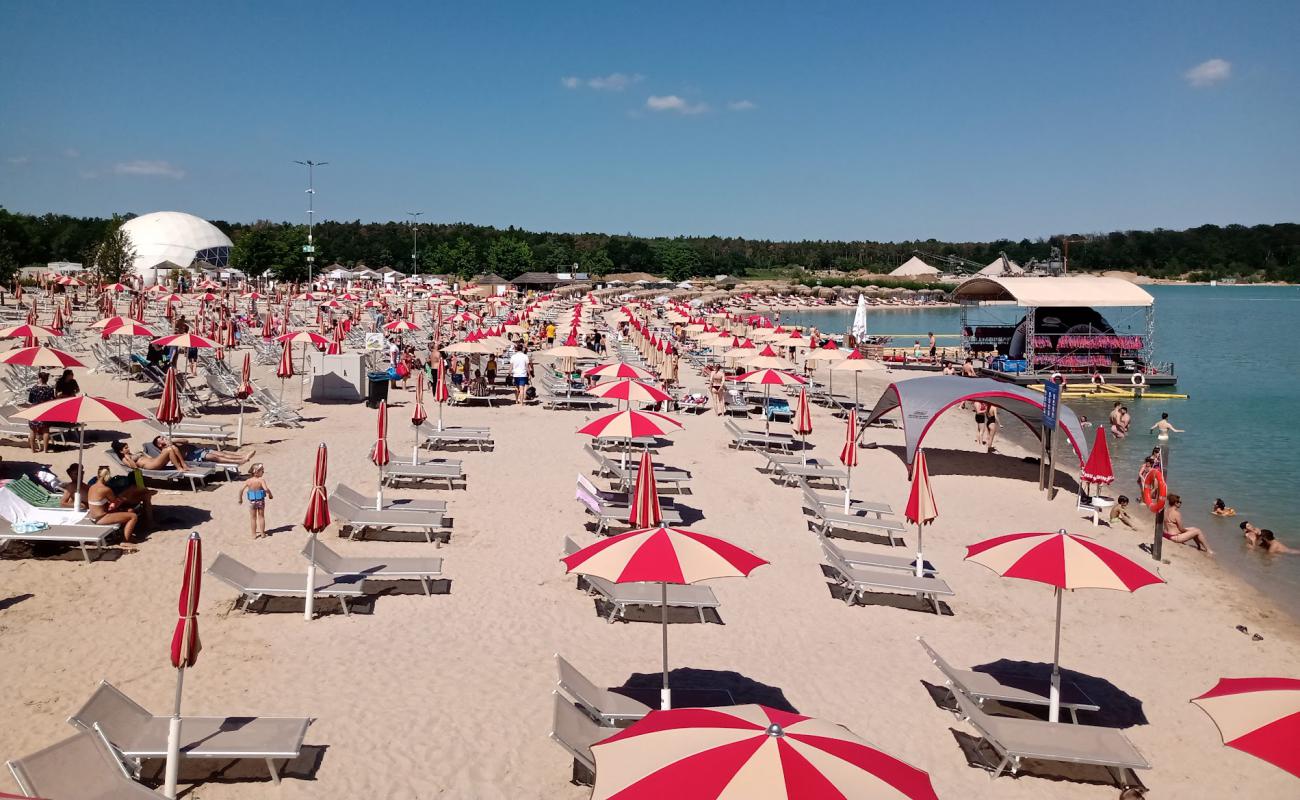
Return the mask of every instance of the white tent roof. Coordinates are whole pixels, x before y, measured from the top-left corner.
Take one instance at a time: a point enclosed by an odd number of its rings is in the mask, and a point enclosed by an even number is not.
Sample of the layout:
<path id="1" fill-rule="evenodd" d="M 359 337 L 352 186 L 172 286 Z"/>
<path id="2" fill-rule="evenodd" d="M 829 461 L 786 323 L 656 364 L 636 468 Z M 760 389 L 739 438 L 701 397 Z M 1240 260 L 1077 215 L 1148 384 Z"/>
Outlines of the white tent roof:
<path id="1" fill-rule="evenodd" d="M 998 256 L 983 269 L 979 270 L 978 275 L 993 276 L 999 276 L 1004 274 L 1002 258 Z M 1024 275 L 1024 269 L 1013 260 L 1008 258 L 1006 263 L 1011 275 Z"/>
<path id="2" fill-rule="evenodd" d="M 933 275 L 939 274 L 940 270 L 931 266 L 916 256 L 913 256 L 890 273 L 890 276 Z"/>
<path id="3" fill-rule="evenodd" d="M 981 275 L 966 280 L 953 291 L 953 299 L 965 303 L 992 302 L 1010 303 L 1023 307 L 1148 307 L 1153 305 L 1154 299 L 1149 293 L 1137 285 L 1123 279 L 1091 276 L 1029 277 L 990 277 Z"/>

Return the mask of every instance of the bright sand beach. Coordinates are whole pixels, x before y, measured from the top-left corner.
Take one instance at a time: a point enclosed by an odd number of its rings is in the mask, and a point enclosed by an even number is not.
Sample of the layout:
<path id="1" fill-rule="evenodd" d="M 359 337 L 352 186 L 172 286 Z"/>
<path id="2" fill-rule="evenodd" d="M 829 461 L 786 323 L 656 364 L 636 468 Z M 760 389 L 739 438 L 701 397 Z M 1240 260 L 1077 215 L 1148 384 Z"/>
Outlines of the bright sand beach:
<path id="1" fill-rule="evenodd" d="M 595 413 L 507 407 L 445 409 L 446 424 L 491 426 L 496 451 L 459 453 L 469 480 L 467 490 L 389 490 L 385 496 L 446 499 L 455 522 L 449 543 L 343 541 L 332 526 L 320 538 L 343 555 L 442 556 L 445 594 L 384 593 L 344 618 L 331 600 L 318 600 L 319 618 L 304 622 L 300 603 L 272 603 L 270 611 L 232 612 L 233 590 L 207 577 L 199 606 L 203 653 L 185 681 L 185 713 L 311 716 L 303 757 L 273 786 L 262 763 L 196 762 L 181 772 L 188 798 L 587 798 L 591 789 L 570 784 L 570 757 L 548 737 L 557 652 L 602 686 L 656 685 L 660 653 L 658 619 L 608 624 L 558 560 L 564 536 L 594 543 L 573 493 L 575 477 L 592 466 L 575 431 Z M 672 624 L 670 659 L 675 686 L 728 686 L 738 702 L 763 702 L 839 722 L 879 748 L 928 772 L 940 797 L 1054 800 L 1115 797 L 1113 786 L 1028 776 L 997 778 L 969 765 L 960 744 L 975 731 L 935 703 L 943 679 L 914 640 L 921 635 L 958 668 L 1004 661 L 1051 664 L 1054 610 L 1051 590 L 963 562 L 964 546 L 1001 533 L 1062 528 L 1090 536 L 1146 564 L 1137 544 L 1150 540 L 1150 515 L 1138 511 L 1139 530 L 1093 528 L 1077 511 L 1069 486 L 1049 503 L 1038 490 L 1029 448 L 1009 426 L 996 454 L 976 453 L 970 416 L 954 410 L 937 421 L 925 444 L 940 516 L 925 532 L 925 553 L 956 592 L 936 617 L 909 597 L 875 596 L 870 605 L 849 607 L 832 594 L 797 490 L 778 486 L 758 470 L 762 457 L 730 449 L 720 417 L 687 415 L 657 460 L 691 472 L 690 492 L 677 501 L 703 516 L 690 526 L 740 545 L 772 562 L 745 579 L 712 580 L 722 622 Z M 200 492 L 165 490 L 156 499 L 159 525 L 135 551 L 84 566 L 78 556 L 0 559 L 0 756 L 26 755 L 72 733 L 66 718 L 106 679 L 158 715 L 170 711 L 175 675 L 167 660 L 186 533 L 201 531 L 206 563 L 223 551 L 258 569 L 304 572 L 302 521 L 316 443 L 329 445 L 329 479 L 372 494 L 378 471 L 365 457 L 374 439 L 375 413 L 362 405 L 308 405 L 306 429 L 245 428 L 275 496 L 266 510 L 270 539 L 253 541 L 237 483 L 216 482 Z M 1154 766 L 1139 775 L 1154 797 L 1295 797 L 1295 777 L 1222 744 L 1212 721 L 1189 701 L 1224 676 L 1290 675 L 1300 661 L 1300 635 L 1284 616 L 1192 548 L 1166 544 L 1165 584 L 1130 593 L 1083 589 L 1065 596 L 1061 664 L 1104 708 L 1083 720 L 1121 728 Z M 853 495 L 904 507 L 908 490 L 899 429 L 872 428 L 853 476 Z M 393 391 L 389 440 L 395 459 L 410 458 L 412 391 Z M 845 424 L 818 406 L 814 411 L 813 455 L 835 460 Z M 10 446 L 1 451 L 10 474 L 34 458 L 48 459 L 59 474 L 77 456 L 71 448 L 40 457 Z M 123 384 L 95 374 L 80 376 L 84 391 L 126 401 Z M 910 375 L 875 373 L 861 377 L 863 404 L 870 406 L 886 383 Z M 104 463 L 102 438 L 85 451 L 88 467 Z M 702 380 L 682 364 L 687 387 L 702 391 Z M 257 367 L 256 376 L 274 387 L 273 368 Z M 910 529 L 898 554 L 911 554 L 916 532 Z M 136 448 L 144 428 L 125 425 Z"/>

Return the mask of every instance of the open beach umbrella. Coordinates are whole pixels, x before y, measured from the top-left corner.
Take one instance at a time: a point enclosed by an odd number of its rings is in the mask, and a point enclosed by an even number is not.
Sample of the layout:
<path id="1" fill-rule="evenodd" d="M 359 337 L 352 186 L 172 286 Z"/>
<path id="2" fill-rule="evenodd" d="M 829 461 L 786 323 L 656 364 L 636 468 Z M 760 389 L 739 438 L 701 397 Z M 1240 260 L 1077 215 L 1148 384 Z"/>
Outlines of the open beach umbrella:
<path id="1" fill-rule="evenodd" d="M 620 401 L 627 401 L 629 405 L 633 402 L 652 404 L 661 403 L 671 400 L 671 396 L 657 387 L 635 379 L 623 379 L 595 385 L 588 390 L 589 395 Z"/>
<path id="2" fill-rule="evenodd" d="M 166 336 L 153 340 L 152 344 L 159 347 L 175 347 L 180 349 L 201 348 L 217 348 L 217 343 L 208 338 L 195 334 L 185 333 Z"/>
<path id="3" fill-rule="evenodd" d="M 305 606 L 304 616 L 307 621 L 313 619 L 314 599 L 314 590 L 316 581 L 315 548 L 318 534 L 330 525 L 331 519 L 325 487 L 328 457 L 326 445 L 320 442 L 317 452 L 310 497 L 307 509 L 302 525 L 310 533 Z"/>
<path id="4" fill-rule="evenodd" d="M 60 350 L 39 346 L 37 347 L 26 347 L 8 351 L 0 355 L 0 362 L 14 366 L 49 367 L 84 367 L 85 365 L 72 355 Z"/>
<path id="5" fill-rule="evenodd" d="M 1062 590 L 1084 588 L 1116 589 L 1131 592 L 1150 584 L 1163 583 L 1163 579 L 1143 566 L 1087 537 L 1068 533 L 1063 529 L 1055 533 L 1033 532 L 1008 534 L 991 538 L 968 546 L 965 559 L 988 567 L 1001 576 L 1025 579 L 1053 586 L 1056 598 L 1056 620 L 1054 654 L 1050 690 L 1049 721 L 1059 722 L 1060 679 L 1059 664 L 1062 598 Z"/>
<path id="6" fill-rule="evenodd" d="M 663 650 L 663 681 L 661 697 L 661 708 L 671 708 L 668 675 L 667 583 L 688 584 L 713 578 L 746 576 L 767 561 L 720 538 L 684 529 L 662 526 L 637 530 L 602 540 L 563 558 L 568 572 L 591 575 L 615 582 L 661 582 L 661 619 Z"/>
<path id="7" fill-rule="evenodd" d="M 412 322 L 403 319 L 399 319 L 388 323 L 383 326 L 383 331 L 394 332 L 400 332 L 417 331 L 421 330 L 420 326 Z"/>
<path id="8" fill-rule="evenodd" d="M 627 409 L 599 417 L 581 428 L 576 432 L 598 438 L 618 438 L 625 439 L 627 444 L 623 454 L 622 466 L 625 466 L 632 439 L 642 437 L 665 435 L 671 431 L 681 429 L 682 425 L 670 417 L 656 412 Z"/>
<path id="9" fill-rule="evenodd" d="M 56 399 L 27 408 L 15 413 L 13 418 L 42 423 L 58 423 L 78 426 L 78 473 L 84 477 L 83 460 L 85 426 L 90 423 L 135 421 L 146 419 L 145 415 L 128 407 L 103 398 L 86 395 L 81 395 L 74 397 Z M 74 509 L 80 512 L 82 500 L 80 492 L 75 492 Z"/>
<path id="10" fill-rule="evenodd" d="M 377 415 L 377 439 L 370 452 L 370 459 L 379 469 L 376 503 L 376 510 L 381 510 L 383 506 L 383 488 L 384 466 L 390 462 L 390 458 L 387 440 L 387 400 L 380 400 Z"/>
<path id="11" fill-rule="evenodd" d="M 859 404 L 858 372 L 880 371 L 885 369 L 884 365 L 879 362 L 866 358 L 861 351 L 855 349 L 847 356 L 831 366 L 830 370 L 832 374 L 837 371 L 854 373 L 854 383 L 855 387 L 854 398 L 855 407 Z"/>
<path id="12" fill-rule="evenodd" d="M 735 381 L 749 384 L 762 385 L 764 390 L 764 411 L 765 433 L 770 433 L 770 424 L 771 416 L 768 412 L 768 405 L 770 401 L 770 386 L 805 385 L 806 381 L 793 373 L 771 368 L 758 368 L 734 378 Z"/>
<path id="13" fill-rule="evenodd" d="M 424 405 L 424 397 L 425 377 L 422 369 L 417 374 L 416 398 L 411 416 L 411 423 L 414 428 L 415 438 L 412 453 L 412 464 L 418 464 L 418 451 L 420 436 L 420 428 L 427 420 L 427 415 Z"/>
<path id="14" fill-rule="evenodd" d="M 0 338 L 18 338 L 27 339 L 46 338 L 62 336 L 61 331 L 30 323 L 6 327 L 0 330 Z"/>
<path id="15" fill-rule="evenodd" d="M 192 531 L 187 541 L 183 575 L 178 604 L 178 620 L 174 630 L 170 648 L 170 663 L 177 671 L 173 714 L 169 720 L 165 774 L 164 796 L 175 799 L 180 762 L 181 710 L 182 690 L 185 670 L 195 664 L 201 648 L 198 629 L 197 611 L 202 579 L 202 555 L 200 534 L 196 531 Z"/>
<path id="16" fill-rule="evenodd" d="M 1300 679 L 1279 677 L 1251 677 L 1247 678 L 1223 678 L 1210 690 L 1191 700 L 1209 716 L 1218 728 L 1225 745 L 1252 755 L 1300 777 L 1300 748 L 1295 747 L 1300 738 Z"/>
<path id="17" fill-rule="evenodd" d="M 291 343 L 285 342 L 282 346 L 282 351 L 280 359 L 277 366 L 276 376 L 281 380 L 280 395 L 280 402 L 283 403 L 284 391 L 284 381 L 288 378 L 294 377 L 295 374 L 293 364 L 291 347 Z"/>
<path id="18" fill-rule="evenodd" d="M 796 366 L 791 362 L 777 353 L 770 344 L 766 344 L 757 354 L 744 359 L 745 366 L 752 370 L 793 370 Z"/>
<path id="19" fill-rule="evenodd" d="M 633 528 L 649 528 L 662 524 L 663 518 L 654 473 L 654 467 L 648 447 L 642 455 L 630 506 L 629 523 Z"/>
<path id="20" fill-rule="evenodd" d="M 805 454 L 805 463 L 807 463 L 807 451 L 806 436 L 813 432 L 813 426 L 810 405 L 806 387 L 801 387 L 798 402 L 798 407 L 794 422 L 794 432 L 800 435 L 801 441 L 801 452 Z"/>
<path id="21" fill-rule="evenodd" d="M 856 445 L 857 421 L 857 408 L 855 405 L 850 411 L 847 418 L 846 438 L 839 455 L 840 462 L 847 468 L 847 479 L 845 485 L 845 494 L 843 510 L 845 514 L 849 513 L 851 500 L 850 493 L 852 470 L 858 461 L 858 453 Z"/>
<path id="22" fill-rule="evenodd" d="M 918 546 L 914 573 L 919 577 L 924 574 L 924 563 L 922 539 L 924 526 L 937 518 L 937 506 L 934 497 L 924 453 L 919 448 L 913 466 L 909 496 L 905 511 L 905 519 L 918 525 Z"/>
<path id="23" fill-rule="evenodd" d="M 938 798 L 927 773 L 874 748 L 842 725 L 756 704 L 725 707 L 652 711 L 644 719 L 591 746 L 597 767 L 592 800 L 658 800 L 672 797 L 686 800 L 934 800 Z"/>
<path id="24" fill-rule="evenodd" d="M 597 365 L 583 373 L 584 377 L 588 377 L 647 380 L 652 376 L 649 372 L 633 365 L 622 362 Z"/>
<path id="25" fill-rule="evenodd" d="M 162 390 L 154 416 L 160 422 L 168 426 L 168 439 L 172 437 L 172 426 L 181 421 L 184 417 L 177 388 L 175 368 L 169 367 L 166 373 Z"/>
<path id="26" fill-rule="evenodd" d="M 1111 460 L 1104 426 L 1098 424 L 1093 446 L 1080 474 L 1081 481 L 1087 484 L 1100 485 L 1107 485 L 1114 482 L 1115 477 Z"/>

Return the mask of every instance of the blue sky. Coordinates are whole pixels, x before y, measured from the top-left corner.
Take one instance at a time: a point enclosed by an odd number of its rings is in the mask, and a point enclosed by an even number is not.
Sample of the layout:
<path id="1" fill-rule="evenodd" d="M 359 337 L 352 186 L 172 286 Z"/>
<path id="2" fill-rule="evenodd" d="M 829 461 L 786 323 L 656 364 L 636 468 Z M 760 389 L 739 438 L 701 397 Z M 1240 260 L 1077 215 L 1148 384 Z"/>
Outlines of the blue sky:
<path id="1" fill-rule="evenodd" d="M 424 210 L 424 219 L 555 230 L 666 235 L 724 234 L 766 238 L 985 239 L 1118 229 L 1288 221 L 1300 219 L 1300 3 L 999 3 L 531 2 L 509 3 L 9 3 L 0 30 L 0 205 L 22 211 L 86 214 L 173 209 L 229 220 L 304 219 L 306 174 L 294 158 L 331 161 L 317 172 L 317 219 L 401 219 L 408 210 Z"/>

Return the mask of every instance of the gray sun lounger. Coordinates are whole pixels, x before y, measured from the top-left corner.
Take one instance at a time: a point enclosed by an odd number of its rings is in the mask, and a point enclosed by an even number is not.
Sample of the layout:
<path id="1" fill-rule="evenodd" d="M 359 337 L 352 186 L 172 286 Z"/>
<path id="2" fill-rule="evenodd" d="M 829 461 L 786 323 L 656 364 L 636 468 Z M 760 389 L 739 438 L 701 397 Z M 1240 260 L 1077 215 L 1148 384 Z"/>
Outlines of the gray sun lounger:
<path id="1" fill-rule="evenodd" d="M 416 531 L 422 533 L 429 543 L 439 542 L 449 536 L 443 515 L 439 512 L 400 510 L 378 510 L 354 506 L 338 495 L 333 495 L 328 500 L 330 511 L 340 526 L 340 536 L 346 532 L 349 540 L 355 540 L 357 534 L 367 529 Z"/>
<path id="2" fill-rule="evenodd" d="M 591 746 L 617 733 L 618 729 L 601 727 L 582 710 L 556 691 L 553 695 L 553 718 L 551 736 L 573 759 L 572 782 L 580 784 L 593 784 L 595 775 L 595 762 Z"/>
<path id="3" fill-rule="evenodd" d="M 100 731 L 82 731 L 27 756 L 9 761 L 8 766 L 22 792 L 33 797 L 56 798 L 84 798 L 91 800 L 158 800 L 160 795 L 133 780 Z"/>
<path id="4" fill-rule="evenodd" d="M 447 508 L 447 502 L 442 500 L 418 499 L 385 498 L 382 510 L 446 513 Z M 331 494 L 342 499 L 352 506 L 364 509 L 374 509 L 376 505 L 376 497 L 365 495 L 343 483 L 339 483 Z"/>
<path id="5" fill-rule="evenodd" d="M 846 604 L 853 604 L 860 597 L 871 592 L 890 592 L 914 594 L 926 600 L 937 614 L 941 613 L 938 597 L 955 595 L 947 583 L 938 577 L 930 576 L 920 577 L 900 571 L 888 572 L 867 571 L 850 565 L 833 550 L 823 547 L 823 552 L 839 584 L 848 590 L 845 600 Z"/>
<path id="6" fill-rule="evenodd" d="M 760 431 L 751 431 L 742 429 L 730 419 L 725 419 L 724 424 L 732 439 L 731 445 L 737 449 L 763 450 L 776 448 L 788 452 L 797 440 L 790 436 L 786 435 L 767 434 Z"/>
<path id="7" fill-rule="evenodd" d="M 992 673 L 958 669 L 952 666 L 929 645 L 922 637 L 918 636 L 917 640 L 937 669 L 944 675 L 947 685 L 955 694 L 959 692 L 974 700 L 981 708 L 987 700 L 1045 707 L 1050 706 L 1050 683 L 1048 679 L 1004 673 L 1003 677 L 1013 682 L 1008 684 Z M 1060 707 L 1068 711 L 1074 723 L 1078 724 L 1077 711 L 1097 712 L 1101 709 L 1084 691 L 1071 681 L 1063 680 L 1061 684 Z"/>
<path id="8" fill-rule="evenodd" d="M 653 709 L 644 703 L 597 686 L 565 659 L 556 653 L 555 657 L 558 674 L 558 687 L 595 721 L 603 727 L 615 727 L 633 722 L 643 718 Z"/>
<path id="9" fill-rule="evenodd" d="M 305 734 L 312 720 L 304 717 L 201 717 L 183 716 L 182 721 L 180 755 L 186 759 L 235 759 L 258 758 L 266 760 L 272 778 L 277 784 L 280 779 L 275 759 L 292 760 L 300 755 Z M 138 763 L 146 759 L 166 758 L 169 717 L 154 715 L 107 682 L 101 682 L 88 701 L 69 718 L 70 724 L 87 731 L 98 729 L 118 753 Z"/>
<path id="10" fill-rule="evenodd" d="M 1149 762 L 1119 730 L 1097 726 L 1055 723 L 1039 720 L 989 716 L 975 701 L 960 692 L 954 692 L 960 716 L 970 723 L 1002 760 L 995 766 L 988 766 L 994 779 L 1009 768 L 1012 776 L 1018 772 L 1023 760 L 1033 760 L 1095 765 L 1107 768 L 1120 787 L 1141 786 L 1133 770 L 1150 768 Z"/>
<path id="11" fill-rule="evenodd" d="M 441 576 L 443 559 L 434 557 L 407 557 L 385 558 L 340 556 L 322 542 L 317 541 L 314 548 L 314 562 L 319 569 L 336 576 L 356 576 L 381 580 L 419 580 L 426 596 L 431 595 L 430 581 Z M 313 548 L 310 541 L 303 546 L 302 555 L 312 561 Z"/>
<path id="12" fill-rule="evenodd" d="M 778 476 L 784 485 L 794 485 L 800 481 L 818 480 L 827 482 L 836 488 L 842 487 L 849 477 L 847 470 L 824 462 L 813 457 L 805 462 L 800 456 L 778 456 L 774 459 L 769 454 L 767 471 Z"/>
<path id="13" fill-rule="evenodd" d="M 385 467 L 384 483 L 390 485 L 406 481 L 419 483 L 431 481 L 446 482 L 448 489 L 454 489 L 458 481 L 464 486 L 466 479 L 460 460 L 438 460 L 419 464 L 409 464 L 391 463 Z"/>
<path id="14" fill-rule="evenodd" d="M 432 430 L 422 439 L 422 445 L 427 448 L 436 449 L 452 444 L 474 445 L 479 451 L 496 446 L 490 429 L 484 428 L 471 428 L 459 427 L 457 428 L 446 428 L 442 431 Z"/>
<path id="15" fill-rule="evenodd" d="M 198 467 L 191 465 L 191 468 L 184 471 L 180 471 L 173 469 L 139 469 L 145 479 L 175 483 L 185 480 L 189 481 L 192 491 L 198 491 L 198 485 L 207 481 L 216 471 L 214 467 Z M 133 469 L 124 464 L 116 453 L 110 449 L 106 452 L 109 460 L 125 473 L 130 474 Z"/>
<path id="16" fill-rule="evenodd" d="M 575 498 L 597 521 L 597 533 L 606 533 L 612 525 L 622 528 L 629 528 L 630 504 L 607 501 L 588 492 L 583 486 L 579 485 L 575 491 Z M 665 507 L 661 505 L 660 515 L 664 523 L 671 525 L 682 525 L 681 513 L 671 506 Z"/>
<path id="17" fill-rule="evenodd" d="M 823 548 L 832 552 L 850 566 L 855 568 L 880 569 L 889 569 L 915 573 L 915 557 L 896 556 L 843 548 L 827 537 L 819 534 L 819 539 Z M 937 569 L 927 560 L 924 566 L 925 575 L 937 576 Z"/>
<path id="18" fill-rule="evenodd" d="M 662 588 L 660 584 L 639 582 L 617 583 L 591 575 L 580 574 L 580 586 L 585 582 L 588 593 L 599 596 L 611 606 L 606 622 L 612 623 L 615 619 L 624 618 L 628 606 L 639 606 L 662 607 Z M 705 622 L 704 609 L 719 609 L 720 604 L 710 587 L 702 585 L 667 584 L 667 607 L 679 607 L 696 609 L 701 622 Z M 579 551 L 581 547 L 569 537 L 564 537 L 565 556 Z"/>
<path id="19" fill-rule="evenodd" d="M 213 425 L 189 422 L 183 422 L 169 427 L 154 418 L 150 417 L 142 421 L 156 435 L 160 435 L 183 439 L 209 441 L 221 446 L 235 438 L 235 434 L 225 430 L 225 425 Z"/>
<path id="20" fill-rule="evenodd" d="M 640 462 L 634 459 L 629 460 L 626 467 L 591 448 L 590 444 L 583 444 L 584 448 L 597 463 L 597 474 L 609 476 L 618 486 L 629 490 L 635 485 Z M 655 482 L 680 492 L 683 485 L 691 480 L 691 472 L 655 464 Z"/>
<path id="21" fill-rule="evenodd" d="M 805 499 L 810 503 L 816 501 L 826 507 L 843 509 L 843 493 L 818 492 L 809 485 L 806 480 L 800 477 L 797 483 L 805 494 Z M 893 515 L 892 506 L 886 503 L 850 498 L 850 511 L 854 513 L 872 513 L 879 519 L 884 515 Z"/>
<path id="22" fill-rule="evenodd" d="M 831 530 L 846 530 L 887 536 L 891 544 L 904 544 L 901 534 L 906 530 L 903 525 L 895 521 L 882 519 L 877 516 L 868 516 L 869 510 L 864 509 L 859 512 L 851 506 L 848 514 L 843 513 L 842 506 L 836 507 L 825 503 L 810 491 L 804 490 L 804 506 L 813 512 L 820 522 L 819 532 L 827 536 Z"/>
<path id="23" fill-rule="evenodd" d="M 306 598 L 306 573 L 274 573 L 256 571 L 224 553 L 218 553 L 206 573 L 241 592 L 236 605 L 246 612 L 251 604 L 264 597 L 283 597 Z M 333 575 L 318 570 L 314 590 L 315 597 L 333 597 L 338 599 L 345 615 L 349 615 L 348 599 L 363 597 L 367 591 L 364 580 L 337 581 Z"/>
<path id="24" fill-rule="evenodd" d="M 0 530 L 0 550 L 4 549 L 11 541 L 45 542 L 73 544 L 79 547 L 85 563 L 89 564 L 92 560 L 86 546 L 93 545 L 97 551 L 105 547 L 107 537 L 120 529 L 120 525 L 100 525 L 87 523 L 83 524 L 51 525 L 42 530 L 24 533 L 15 532 L 10 524 L 5 530 Z"/>

